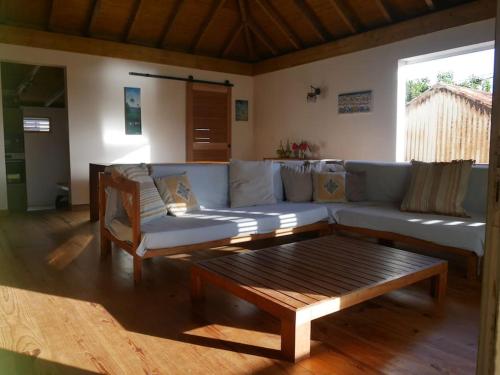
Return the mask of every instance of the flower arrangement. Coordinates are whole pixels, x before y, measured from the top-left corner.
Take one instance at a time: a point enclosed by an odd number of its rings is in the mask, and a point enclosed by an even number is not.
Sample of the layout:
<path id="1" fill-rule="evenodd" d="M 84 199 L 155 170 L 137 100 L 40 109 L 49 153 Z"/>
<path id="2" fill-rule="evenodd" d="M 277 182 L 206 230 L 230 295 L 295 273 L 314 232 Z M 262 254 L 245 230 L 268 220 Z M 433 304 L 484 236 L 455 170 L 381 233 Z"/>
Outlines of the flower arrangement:
<path id="1" fill-rule="evenodd" d="M 293 142 L 291 146 L 289 140 L 286 141 L 286 148 L 280 140 L 280 146 L 276 151 L 279 158 L 283 158 L 284 159 L 292 157 L 292 156 L 299 159 L 306 159 L 307 153 L 311 151 L 311 146 L 306 141 L 302 141 L 299 143 Z"/>

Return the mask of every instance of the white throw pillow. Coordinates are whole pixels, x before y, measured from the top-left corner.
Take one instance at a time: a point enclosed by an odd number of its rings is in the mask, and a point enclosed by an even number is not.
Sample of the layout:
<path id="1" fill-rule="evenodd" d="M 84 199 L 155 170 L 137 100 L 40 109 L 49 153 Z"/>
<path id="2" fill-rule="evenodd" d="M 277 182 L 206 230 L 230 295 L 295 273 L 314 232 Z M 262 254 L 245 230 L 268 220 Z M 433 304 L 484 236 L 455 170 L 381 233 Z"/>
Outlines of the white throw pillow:
<path id="1" fill-rule="evenodd" d="M 270 204 L 274 204 L 277 202 L 274 194 L 272 161 L 251 161 L 231 160 L 229 168 L 230 196 L 231 207 L 241 207 Z"/>

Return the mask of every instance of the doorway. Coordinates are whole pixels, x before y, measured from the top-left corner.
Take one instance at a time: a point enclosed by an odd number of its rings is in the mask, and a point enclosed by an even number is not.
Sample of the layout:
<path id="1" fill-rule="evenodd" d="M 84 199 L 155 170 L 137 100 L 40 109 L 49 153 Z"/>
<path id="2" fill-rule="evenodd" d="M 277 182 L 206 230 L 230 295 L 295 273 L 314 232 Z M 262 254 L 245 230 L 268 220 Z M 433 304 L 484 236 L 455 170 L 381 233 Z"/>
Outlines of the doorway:
<path id="1" fill-rule="evenodd" d="M 70 177 L 68 119 L 66 100 L 66 81 L 64 68 L 3 62 L 0 64 L 1 76 L 4 144 L 8 208 L 9 212 L 19 212 L 63 208 L 69 205 Z"/>

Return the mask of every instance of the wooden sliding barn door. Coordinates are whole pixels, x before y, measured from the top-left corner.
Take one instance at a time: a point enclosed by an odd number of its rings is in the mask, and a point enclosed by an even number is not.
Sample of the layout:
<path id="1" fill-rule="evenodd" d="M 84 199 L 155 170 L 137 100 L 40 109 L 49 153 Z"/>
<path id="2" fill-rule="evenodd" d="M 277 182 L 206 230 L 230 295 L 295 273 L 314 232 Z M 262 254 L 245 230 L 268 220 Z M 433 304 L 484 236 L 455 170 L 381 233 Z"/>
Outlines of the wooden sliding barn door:
<path id="1" fill-rule="evenodd" d="M 186 121 L 186 159 L 188 162 L 227 161 L 231 158 L 231 87 L 227 86 L 199 83 L 187 83 L 187 101 L 186 106 L 187 110 Z"/>

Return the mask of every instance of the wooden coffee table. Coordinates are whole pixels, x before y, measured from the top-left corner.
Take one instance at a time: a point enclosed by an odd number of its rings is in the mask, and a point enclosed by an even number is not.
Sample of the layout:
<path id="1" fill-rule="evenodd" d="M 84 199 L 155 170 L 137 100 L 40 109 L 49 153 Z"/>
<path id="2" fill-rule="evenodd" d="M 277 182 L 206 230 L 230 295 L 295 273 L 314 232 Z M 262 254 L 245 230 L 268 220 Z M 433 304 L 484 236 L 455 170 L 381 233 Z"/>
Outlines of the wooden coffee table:
<path id="1" fill-rule="evenodd" d="M 432 293 L 440 302 L 445 295 L 447 279 L 447 262 L 437 259 L 409 252 L 338 236 L 327 236 L 311 240 L 278 246 L 261 250 L 221 257 L 197 263 L 192 267 L 191 280 L 191 294 L 194 302 L 203 299 L 203 283 L 213 284 L 255 305 L 273 315 L 281 320 L 281 350 L 286 359 L 296 361 L 309 356 L 310 346 L 311 321 L 359 303 L 428 278 L 432 278 Z"/>

